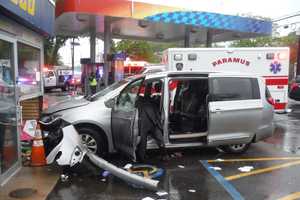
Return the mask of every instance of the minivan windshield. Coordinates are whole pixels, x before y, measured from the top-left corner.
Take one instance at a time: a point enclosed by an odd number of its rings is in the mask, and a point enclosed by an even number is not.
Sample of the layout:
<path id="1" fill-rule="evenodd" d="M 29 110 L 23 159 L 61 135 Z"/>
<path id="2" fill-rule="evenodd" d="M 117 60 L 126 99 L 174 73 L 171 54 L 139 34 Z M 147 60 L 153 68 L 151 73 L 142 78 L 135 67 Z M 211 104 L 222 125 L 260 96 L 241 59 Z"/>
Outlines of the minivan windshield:
<path id="1" fill-rule="evenodd" d="M 128 78 L 127 80 L 125 79 L 126 80 L 122 80 L 113 84 L 102 90 L 91 96 L 87 97 L 87 100 L 92 101 L 98 100 L 100 98 L 113 91 L 122 86 L 123 86 L 129 82 Z"/>

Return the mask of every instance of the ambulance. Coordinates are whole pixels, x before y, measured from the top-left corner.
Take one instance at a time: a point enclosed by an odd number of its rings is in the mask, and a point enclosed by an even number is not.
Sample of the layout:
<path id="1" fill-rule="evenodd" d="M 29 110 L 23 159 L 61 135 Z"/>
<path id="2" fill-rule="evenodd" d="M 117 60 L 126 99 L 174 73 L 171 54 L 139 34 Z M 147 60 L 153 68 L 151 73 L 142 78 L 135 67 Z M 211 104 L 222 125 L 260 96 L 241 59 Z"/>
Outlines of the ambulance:
<path id="1" fill-rule="evenodd" d="M 274 108 L 276 112 L 285 112 L 288 101 L 288 84 L 289 62 L 289 47 L 256 47 L 254 48 L 172 48 L 165 50 L 163 54 L 162 63 L 166 65 L 168 71 L 196 71 L 219 72 L 238 72 L 258 75 L 263 77 L 268 88 L 275 102 Z"/>

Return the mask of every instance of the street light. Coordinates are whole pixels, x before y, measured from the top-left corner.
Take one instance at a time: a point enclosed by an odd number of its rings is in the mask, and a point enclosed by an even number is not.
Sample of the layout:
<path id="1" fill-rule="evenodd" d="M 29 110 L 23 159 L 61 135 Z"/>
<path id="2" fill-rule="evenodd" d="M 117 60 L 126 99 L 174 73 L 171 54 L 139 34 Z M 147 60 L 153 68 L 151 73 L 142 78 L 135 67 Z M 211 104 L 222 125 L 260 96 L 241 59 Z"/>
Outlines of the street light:
<path id="1" fill-rule="evenodd" d="M 71 46 L 72 60 L 72 78 L 74 75 L 74 50 L 75 46 L 79 46 L 81 44 L 77 42 L 75 42 L 75 38 L 73 38 L 71 42 Z"/>

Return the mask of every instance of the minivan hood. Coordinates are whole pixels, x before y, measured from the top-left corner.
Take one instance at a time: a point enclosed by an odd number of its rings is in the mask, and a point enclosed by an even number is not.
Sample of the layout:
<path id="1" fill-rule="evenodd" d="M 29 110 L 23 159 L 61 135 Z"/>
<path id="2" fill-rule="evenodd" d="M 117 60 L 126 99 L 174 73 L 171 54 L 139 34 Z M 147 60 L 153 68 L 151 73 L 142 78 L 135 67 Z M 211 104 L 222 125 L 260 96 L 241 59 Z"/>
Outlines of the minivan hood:
<path id="1" fill-rule="evenodd" d="M 89 104 L 90 102 L 82 97 L 83 98 L 77 97 L 73 98 L 72 98 L 62 101 L 59 102 L 49 106 L 50 107 L 42 112 L 47 115 L 49 114 L 52 114 L 58 112 L 69 109 L 74 108 L 85 106 Z"/>

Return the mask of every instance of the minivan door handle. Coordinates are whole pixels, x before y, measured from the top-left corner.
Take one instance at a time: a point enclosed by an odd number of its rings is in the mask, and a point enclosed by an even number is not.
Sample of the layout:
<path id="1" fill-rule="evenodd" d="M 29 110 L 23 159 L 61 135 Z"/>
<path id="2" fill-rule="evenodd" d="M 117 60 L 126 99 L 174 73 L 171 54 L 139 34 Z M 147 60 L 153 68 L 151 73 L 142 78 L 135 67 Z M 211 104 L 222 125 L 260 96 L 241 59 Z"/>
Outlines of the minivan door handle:
<path id="1" fill-rule="evenodd" d="M 211 113 L 214 113 L 222 111 L 222 109 L 218 108 L 214 109 L 211 109 Z"/>

